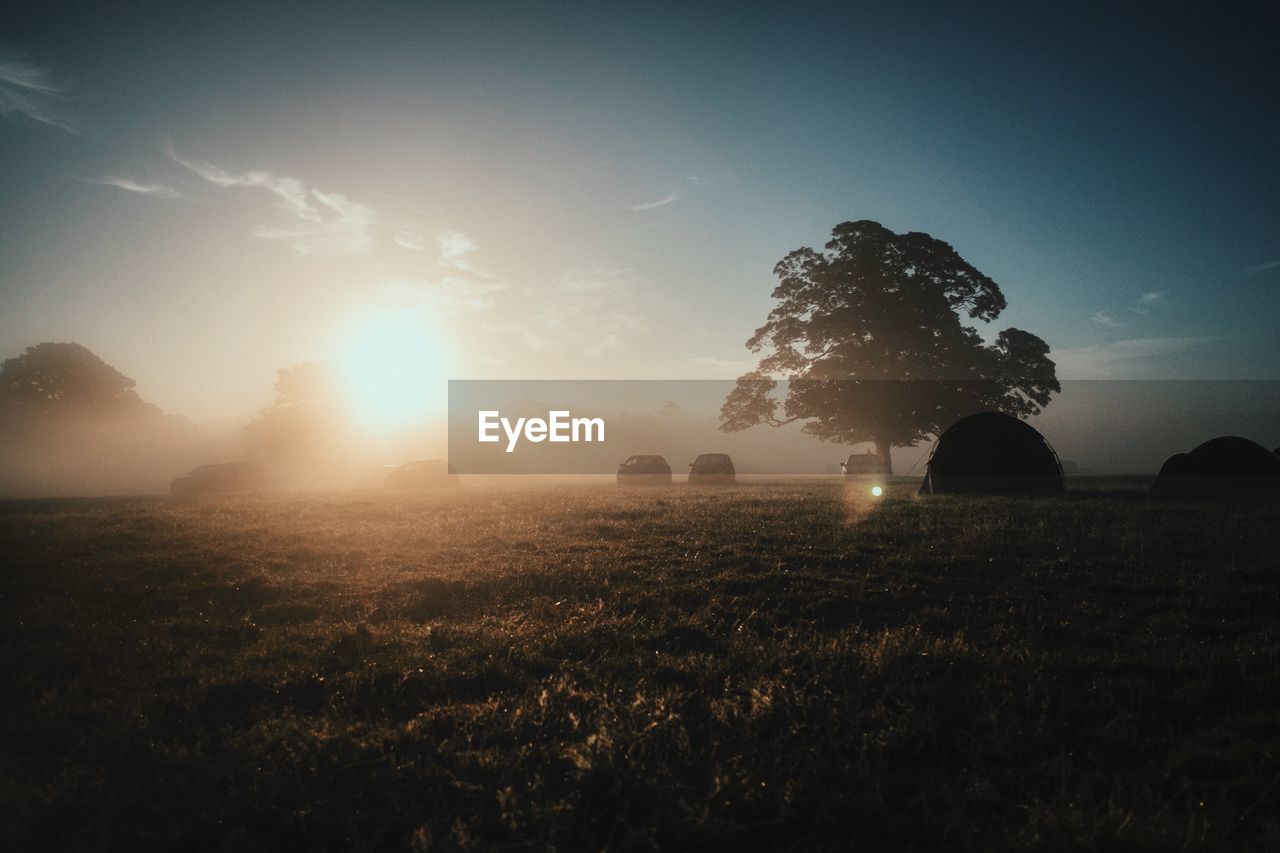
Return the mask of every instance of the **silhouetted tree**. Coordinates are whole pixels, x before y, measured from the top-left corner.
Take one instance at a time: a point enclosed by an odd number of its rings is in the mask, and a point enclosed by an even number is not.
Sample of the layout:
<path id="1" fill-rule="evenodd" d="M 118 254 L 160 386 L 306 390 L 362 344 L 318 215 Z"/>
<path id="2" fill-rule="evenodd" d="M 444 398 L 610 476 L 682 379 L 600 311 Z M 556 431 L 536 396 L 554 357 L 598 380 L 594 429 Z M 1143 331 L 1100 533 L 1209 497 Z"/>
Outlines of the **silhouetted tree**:
<path id="1" fill-rule="evenodd" d="M 998 285 L 959 256 L 950 245 L 921 232 L 896 234 L 876 222 L 864 220 L 837 225 L 823 253 L 807 247 L 790 252 L 774 269 L 780 282 L 772 294 L 778 303 L 746 345 L 754 352 L 767 351 L 756 370 L 741 377 L 721 408 L 721 429 L 735 432 L 760 423 L 777 426 L 804 420 L 804 430 L 822 439 L 849 444 L 872 442 L 887 466 L 891 447 L 911 446 L 967 414 L 990 408 L 1023 417 L 1038 413 L 1060 387 L 1047 344 L 1036 335 L 1014 328 L 1003 330 L 989 346 L 961 316 L 990 323 L 1007 305 Z M 776 399 L 777 378 L 788 379 L 785 400 Z"/>
<path id="2" fill-rule="evenodd" d="M 142 401 L 134 390 L 135 382 L 103 361 L 84 346 L 74 343 L 45 342 L 27 348 L 23 355 L 5 360 L 0 367 L 0 401 L 30 410 L 104 414 L 121 413 L 159 412 L 156 408 Z"/>

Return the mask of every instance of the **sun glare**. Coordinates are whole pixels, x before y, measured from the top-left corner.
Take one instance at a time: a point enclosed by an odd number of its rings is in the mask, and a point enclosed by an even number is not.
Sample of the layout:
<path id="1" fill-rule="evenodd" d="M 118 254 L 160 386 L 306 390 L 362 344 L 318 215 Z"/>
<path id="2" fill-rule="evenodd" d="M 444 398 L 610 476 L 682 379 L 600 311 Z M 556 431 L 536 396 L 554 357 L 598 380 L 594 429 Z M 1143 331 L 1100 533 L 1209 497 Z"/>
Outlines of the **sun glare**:
<path id="1" fill-rule="evenodd" d="M 447 390 L 446 381 L 445 349 L 432 329 L 419 317 L 399 314 L 375 316 L 358 327 L 347 342 L 340 361 L 340 371 L 355 421 L 369 429 L 386 430 L 409 426 L 442 411 Z"/>

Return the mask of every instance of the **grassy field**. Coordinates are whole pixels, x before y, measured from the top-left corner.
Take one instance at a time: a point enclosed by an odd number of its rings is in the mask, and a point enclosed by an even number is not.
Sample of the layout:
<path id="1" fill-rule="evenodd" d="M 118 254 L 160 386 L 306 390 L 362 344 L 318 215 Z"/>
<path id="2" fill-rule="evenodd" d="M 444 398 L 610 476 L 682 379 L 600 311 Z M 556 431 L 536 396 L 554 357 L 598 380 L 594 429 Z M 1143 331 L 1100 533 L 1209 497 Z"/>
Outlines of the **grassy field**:
<path id="1" fill-rule="evenodd" d="M 638 848 L 1280 850 L 1280 501 L 1157 501 L 1130 486 L 1090 487 L 1053 500 L 914 498 L 906 481 L 875 503 L 833 481 L 729 489 L 475 488 L 405 497 L 341 494 L 190 500 L 118 499 L 0 503 L 0 829 L 11 850 L 54 847 L 277 849 Z"/>

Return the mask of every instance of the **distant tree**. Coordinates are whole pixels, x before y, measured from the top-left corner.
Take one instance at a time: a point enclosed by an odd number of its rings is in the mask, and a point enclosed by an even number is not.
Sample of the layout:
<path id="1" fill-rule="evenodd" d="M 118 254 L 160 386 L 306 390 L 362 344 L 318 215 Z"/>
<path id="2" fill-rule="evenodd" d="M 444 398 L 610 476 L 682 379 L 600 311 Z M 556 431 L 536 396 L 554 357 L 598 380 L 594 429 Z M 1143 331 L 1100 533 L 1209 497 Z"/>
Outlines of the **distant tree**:
<path id="1" fill-rule="evenodd" d="M 963 259 L 950 245 L 921 232 L 896 234 L 876 222 L 864 220 L 837 225 L 823 253 L 807 247 L 790 252 L 773 270 L 780 281 L 772 294 L 777 304 L 746 344 L 754 352 L 766 352 L 756 370 L 741 377 L 721 408 L 721 429 L 734 432 L 759 424 L 778 426 L 803 420 L 805 431 L 823 439 L 848 444 L 874 442 L 878 454 L 889 466 L 891 448 L 909 446 L 941 431 L 958 417 L 988 408 L 1024 417 L 1038 413 L 1060 387 L 1047 344 L 1034 334 L 1014 328 L 1004 329 L 989 346 L 961 316 L 990 323 L 1007 305 L 998 285 Z M 776 399 L 777 377 L 788 380 L 785 400 Z"/>
<path id="2" fill-rule="evenodd" d="M 167 414 L 138 396 L 134 381 L 77 343 L 43 343 L 27 348 L 24 353 L 0 364 L 0 496 L 151 493 L 166 491 L 171 479 L 223 451 L 224 438 L 194 425 L 183 416 Z"/>
<path id="3" fill-rule="evenodd" d="M 291 367 L 277 370 L 277 379 L 274 386 L 277 396 L 275 406 L 313 409 L 327 409 L 336 405 L 338 400 L 337 383 L 332 371 L 327 364 L 320 362 L 306 362 Z"/>
<path id="4" fill-rule="evenodd" d="M 27 348 L 23 355 L 5 360 L 0 366 L 0 399 L 11 405 L 33 410 L 85 413 L 124 413 L 159 412 L 152 406 L 142 401 L 134 390 L 135 382 L 103 361 L 84 346 L 74 343 L 45 342 Z"/>
<path id="5" fill-rule="evenodd" d="M 335 466 L 341 467 L 350 444 L 346 416 L 332 371 L 325 363 L 311 362 L 277 370 L 276 398 L 272 405 L 259 413 L 244 430 L 244 449 L 247 457 L 266 466 L 280 486 L 312 486 L 323 482 L 330 477 Z"/>

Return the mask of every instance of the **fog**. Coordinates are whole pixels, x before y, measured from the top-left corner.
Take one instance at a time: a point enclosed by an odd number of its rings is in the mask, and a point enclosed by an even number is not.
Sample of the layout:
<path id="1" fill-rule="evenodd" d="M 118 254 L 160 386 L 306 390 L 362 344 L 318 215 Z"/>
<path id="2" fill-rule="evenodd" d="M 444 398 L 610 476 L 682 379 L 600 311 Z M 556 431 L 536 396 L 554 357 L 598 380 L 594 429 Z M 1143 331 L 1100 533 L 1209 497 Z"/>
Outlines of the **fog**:
<path id="1" fill-rule="evenodd" d="M 448 418 L 420 418 L 374 429 L 324 364 L 306 363 L 278 371 L 274 400 L 252 417 L 217 427 L 201 427 L 178 415 L 165 413 L 137 397 L 132 381 L 76 344 L 43 344 L 4 364 L 0 401 L 0 497 L 22 497 L 166 494 L 173 480 L 203 465 L 244 462 L 262 471 L 262 487 L 271 491 L 352 489 L 365 471 L 418 459 L 445 458 L 465 475 L 535 475 L 587 482 L 609 475 L 631 454 L 663 454 L 678 476 L 699 453 L 729 452 L 741 476 L 838 475 L 841 459 L 868 446 L 843 446 L 818 440 L 795 423 L 781 428 L 758 426 L 729 434 L 720 429 L 720 407 L 733 383 L 720 381 L 542 382 L 451 383 Z M 1280 381 L 1066 381 L 1045 410 L 1030 420 L 1068 464 L 1068 472 L 1083 475 L 1154 474 L 1166 459 L 1217 435 L 1240 435 L 1272 448 L 1280 444 Z M 505 453 L 505 443 L 478 444 L 475 417 L 479 409 L 498 409 L 505 416 L 542 416 L 561 407 L 581 416 L 602 416 L 607 424 L 604 442 L 575 444 L 521 443 L 514 453 Z M 933 441 L 893 450 L 897 475 L 922 475 Z"/>
<path id="2" fill-rule="evenodd" d="M 0 498 L 30 497 L 167 494 L 173 480 L 203 465 L 246 462 L 263 470 L 262 487 L 273 490 L 350 488 L 365 468 L 445 453 L 443 424 L 404 424 L 377 432 L 361 428 L 359 414 L 348 402 L 329 368 L 315 362 L 278 370 L 274 401 L 250 418 L 235 419 L 230 412 L 221 427 L 200 426 L 180 415 L 163 412 L 137 395 L 133 381 L 80 345 L 69 343 L 43 343 L 5 361 L 0 369 Z"/>

